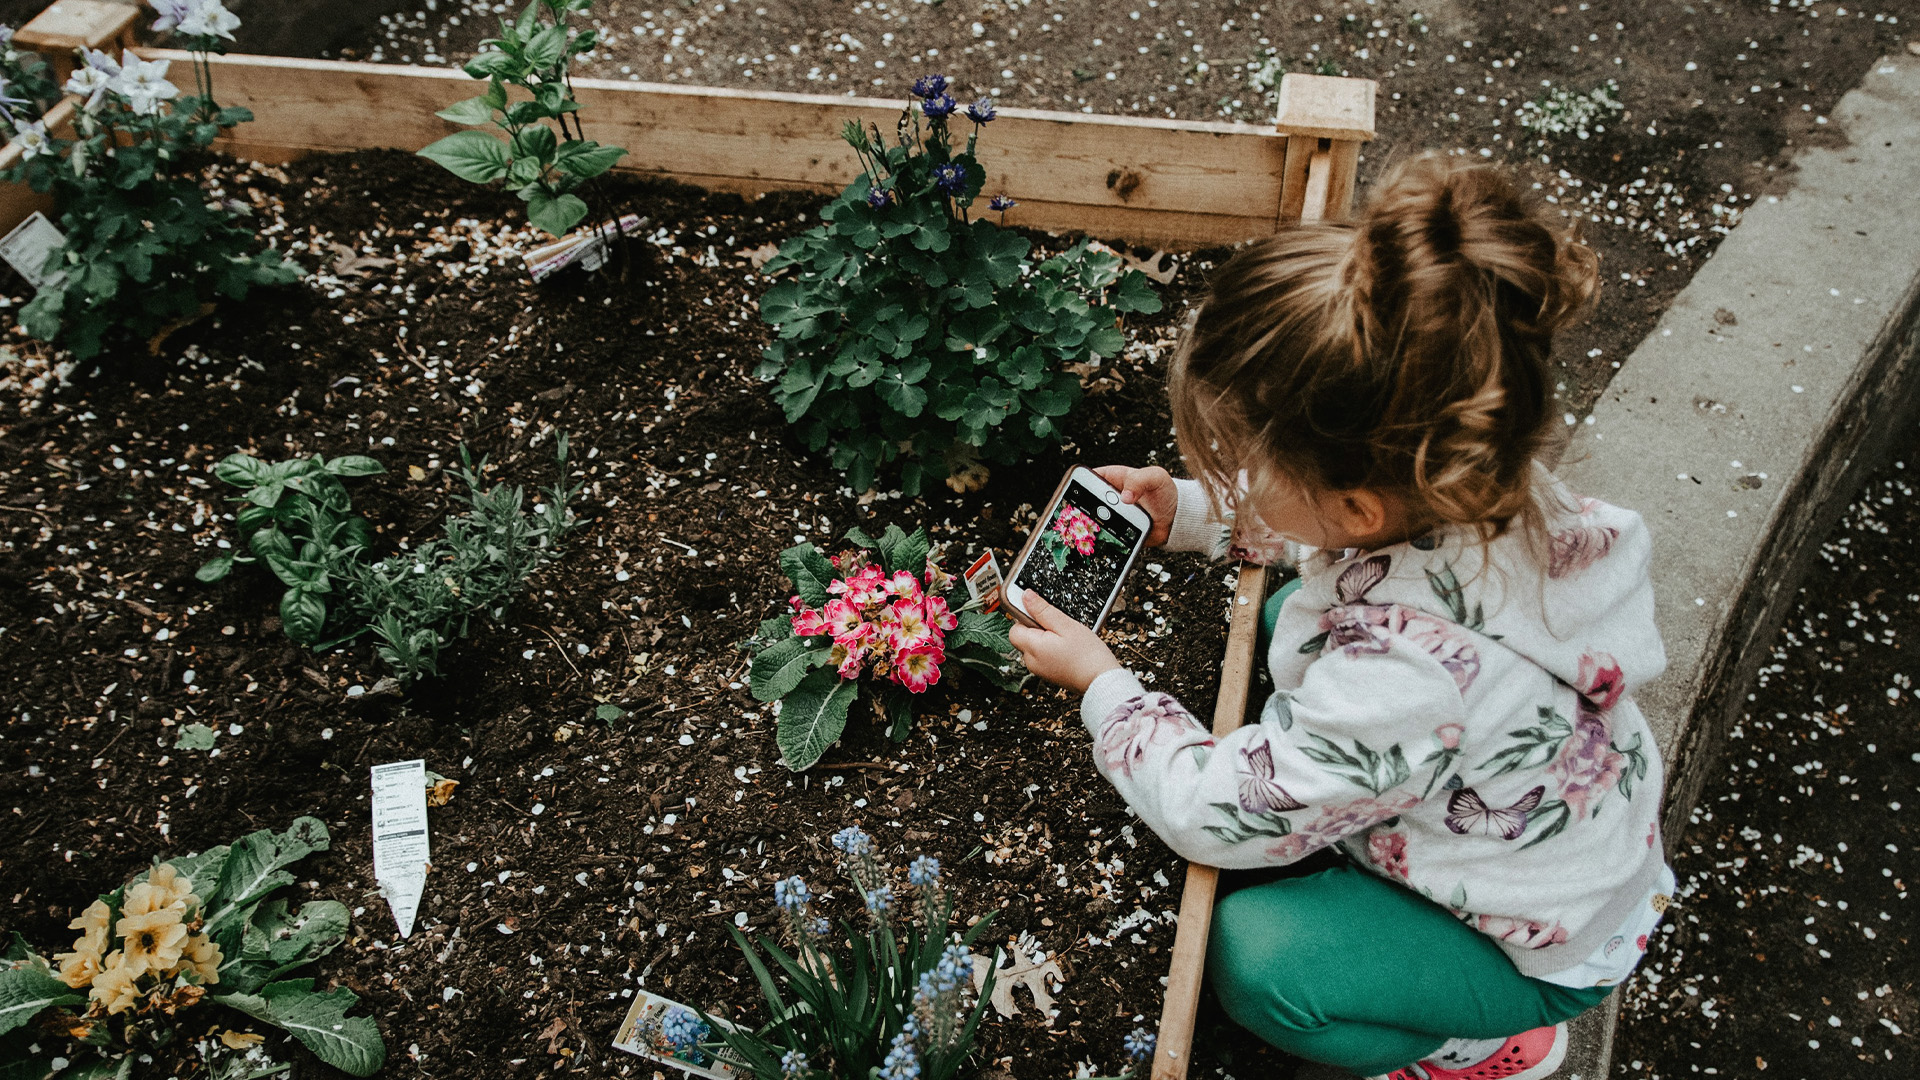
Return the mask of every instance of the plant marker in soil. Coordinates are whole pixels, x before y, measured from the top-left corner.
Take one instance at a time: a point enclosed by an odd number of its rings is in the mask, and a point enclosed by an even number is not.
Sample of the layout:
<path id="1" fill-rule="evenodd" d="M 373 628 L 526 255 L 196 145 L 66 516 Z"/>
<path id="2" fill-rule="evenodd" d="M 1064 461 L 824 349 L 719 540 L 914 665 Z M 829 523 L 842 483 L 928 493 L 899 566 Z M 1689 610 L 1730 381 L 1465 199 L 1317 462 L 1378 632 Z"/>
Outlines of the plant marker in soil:
<path id="1" fill-rule="evenodd" d="M 374 766 L 371 771 L 372 799 L 371 807 L 375 878 L 393 913 L 401 938 L 410 937 L 423 892 L 429 849 L 426 803 L 426 772 L 423 758 Z"/>

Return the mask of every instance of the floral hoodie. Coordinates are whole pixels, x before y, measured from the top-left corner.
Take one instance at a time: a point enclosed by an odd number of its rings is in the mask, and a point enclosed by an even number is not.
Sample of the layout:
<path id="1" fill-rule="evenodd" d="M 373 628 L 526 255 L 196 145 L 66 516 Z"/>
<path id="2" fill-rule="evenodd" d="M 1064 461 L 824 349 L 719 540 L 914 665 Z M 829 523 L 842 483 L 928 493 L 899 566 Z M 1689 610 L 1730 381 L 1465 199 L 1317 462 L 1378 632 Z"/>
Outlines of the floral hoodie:
<path id="1" fill-rule="evenodd" d="M 1276 688 L 1258 721 L 1217 740 L 1172 696 L 1146 691 L 1131 671 L 1110 671 L 1090 685 L 1082 705 L 1099 769 L 1168 846 L 1194 862 L 1230 868 L 1286 864 L 1333 843 L 1368 870 L 1420 892 L 1498 941 L 1523 974 L 1539 976 L 1579 965 L 1642 903 L 1665 869 L 1657 824 L 1663 772 L 1653 736 L 1630 693 L 1665 669 L 1649 578 L 1650 537 L 1637 513 L 1582 499 L 1578 510 L 1553 523 L 1544 566 L 1517 530 L 1483 547 L 1473 535 L 1444 531 L 1375 551 L 1310 553 L 1301 564 L 1302 585 L 1282 606 L 1268 660 Z M 1183 480 L 1169 549 L 1221 553 L 1228 538 L 1197 484 Z M 1233 534 L 1233 553 L 1267 562 L 1280 552 L 1272 538 Z"/>

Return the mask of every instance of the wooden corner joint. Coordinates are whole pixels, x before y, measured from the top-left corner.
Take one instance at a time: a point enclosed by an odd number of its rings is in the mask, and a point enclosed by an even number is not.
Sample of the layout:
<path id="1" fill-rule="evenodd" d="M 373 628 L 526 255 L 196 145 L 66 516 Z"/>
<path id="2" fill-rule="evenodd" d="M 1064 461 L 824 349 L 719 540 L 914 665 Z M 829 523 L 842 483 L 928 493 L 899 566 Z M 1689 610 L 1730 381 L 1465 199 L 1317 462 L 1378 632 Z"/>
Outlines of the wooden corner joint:
<path id="1" fill-rule="evenodd" d="M 1377 84 L 1374 80 L 1288 73 L 1282 77 L 1275 120 L 1276 130 L 1285 135 L 1323 138 L 1339 142 L 1364 142 L 1374 139 Z"/>
<path id="2" fill-rule="evenodd" d="M 113 41 L 131 46 L 131 29 L 141 14 L 141 7 L 107 0 L 58 0 L 28 22 L 16 32 L 14 40 L 18 45 L 44 53 L 63 54 L 80 48 L 97 49 Z"/>

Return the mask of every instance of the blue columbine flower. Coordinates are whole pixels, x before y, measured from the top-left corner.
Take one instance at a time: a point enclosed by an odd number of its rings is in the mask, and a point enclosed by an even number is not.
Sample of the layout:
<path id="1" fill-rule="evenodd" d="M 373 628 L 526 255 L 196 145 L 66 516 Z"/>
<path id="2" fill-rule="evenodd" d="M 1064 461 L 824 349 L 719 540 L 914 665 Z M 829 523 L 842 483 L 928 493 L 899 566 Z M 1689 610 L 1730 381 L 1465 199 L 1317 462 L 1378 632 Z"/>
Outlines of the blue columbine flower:
<path id="1" fill-rule="evenodd" d="M 912 92 L 917 96 L 924 99 L 932 98 L 943 94 L 948 86 L 948 79 L 943 74 L 933 74 L 920 77 L 914 82 Z"/>
<path id="2" fill-rule="evenodd" d="M 1123 1047 L 1131 1062 L 1137 1063 L 1146 1060 L 1154 1054 L 1157 1042 L 1157 1035 L 1137 1026 L 1132 1032 L 1123 1037 Z"/>
<path id="3" fill-rule="evenodd" d="M 787 1080 L 797 1080 L 808 1075 L 810 1071 L 807 1053 L 797 1050 L 789 1050 L 781 1057 L 781 1076 Z"/>
<path id="4" fill-rule="evenodd" d="M 709 1025 L 690 1010 L 676 1005 L 663 1015 L 660 1026 L 661 1038 L 677 1053 L 698 1046 L 710 1033 Z"/>
<path id="5" fill-rule="evenodd" d="M 890 193 L 883 187 L 871 187 L 865 199 L 871 208 L 878 209 L 884 209 L 890 202 Z"/>
<path id="6" fill-rule="evenodd" d="M 988 97 L 982 97 L 968 106 L 966 110 L 967 116 L 977 124 L 984 124 L 990 122 L 996 118 L 997 112 L 993 101 Z"/>
<path id="7" fill-rule="evenodd" d="M 947 195 L 956 196 L 963 194 L 966 186 L 966 173 L 963 167 L 955 163 L 945 163 L 933 166 L 932 175 L 935 187 Z"/>
<path id="8" fill-rule="evenodd" d="M 1015 200 L 1004 195 L 995 195 L 989 201 L 989 209 L 998 212 L 1003 212 L 1018 205 Z"/>
<path id="9" fill-rule="evenodd" d="M 877 915 L 884 914 L 890 910 L 893 898 L 890 886 L 883 885 L 875 889 L 869 890 L 864 893 L 864 901 L 869 911 Z"/>
<path id="10" fill-rule="evenodd" d="M 843 852 L 857 857 L 870 854 L 873 848 L 871 836 L 856 826 L 850 826 L 834 834 L 831 839 L 834 847 Z"/>
<path id="11" fill-rule="evenodd" d="M 957 106 L 957 102 L 949 95 L 943 93 L 923 100 L 922 107 L 923 112 L 929 119 L 942 119 L 953 113 Z"/>
<path id="12" fill-rule="evenodd" d="M 916 858 L 909 866 L 908 877 L 911 884 L 920 888 L 927 888 L 939 883 L 941 872 L 941 868 L 938 858 L 923 855 Z"/>
<path id="13" fill-rule="evenodd" d="M 804 908 L 811 899 L 811 893 L 804 880 L 796 876 L 774 882 L 774 897 L 777 906 L 786 911 L 796 912 Z"/>

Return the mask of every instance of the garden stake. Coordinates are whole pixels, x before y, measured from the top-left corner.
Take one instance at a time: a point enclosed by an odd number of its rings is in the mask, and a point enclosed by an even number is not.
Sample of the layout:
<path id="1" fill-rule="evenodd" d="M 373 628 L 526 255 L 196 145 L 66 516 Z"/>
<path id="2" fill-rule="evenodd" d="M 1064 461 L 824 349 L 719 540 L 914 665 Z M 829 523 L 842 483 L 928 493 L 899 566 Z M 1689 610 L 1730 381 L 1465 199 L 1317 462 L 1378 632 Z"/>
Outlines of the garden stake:
<path id="1" fill-rule="evenodd" d="M 1351 204 L 1360 142 L 1372 139 L 1375 84 L 1366 80 L 1288 74 L 1282 79 L 1276 127 L 1287 135 L 1279 223 L 1345 220 Z M 1187 1075 L 1219 869 L 1190 862 L 1186 874 L 1151 1074 L 1152 1080 L 1183 1080 Z M 1241 565 L 1212 725 L 1216 740 L 1243 725 L 1252 678 L 1258 662 L 1257 639 L 1269 574 L 1265 566 Z"/>

